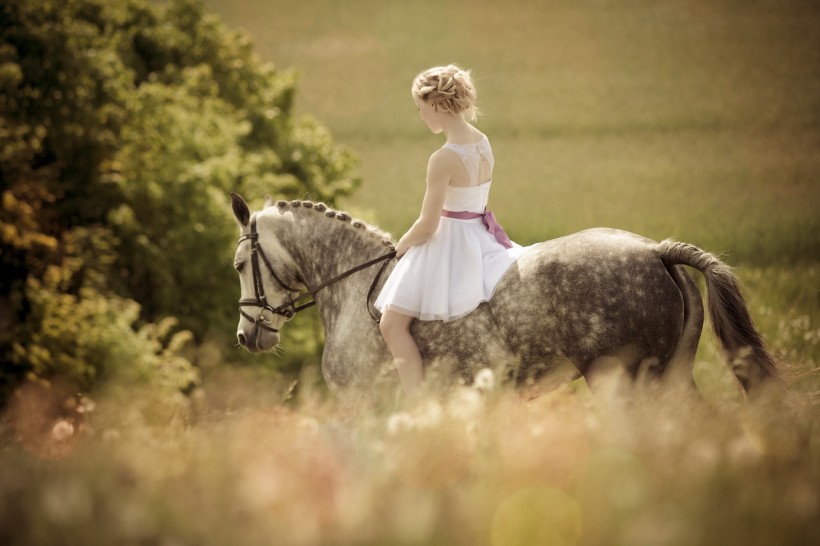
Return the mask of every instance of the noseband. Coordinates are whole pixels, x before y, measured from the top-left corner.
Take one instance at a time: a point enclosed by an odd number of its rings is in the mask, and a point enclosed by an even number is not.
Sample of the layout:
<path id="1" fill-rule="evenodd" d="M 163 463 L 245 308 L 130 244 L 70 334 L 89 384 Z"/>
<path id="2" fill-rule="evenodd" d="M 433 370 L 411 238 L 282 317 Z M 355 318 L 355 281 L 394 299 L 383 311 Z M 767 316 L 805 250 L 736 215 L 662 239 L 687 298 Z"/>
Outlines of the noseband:
<path id="1" fill-rule="evenodd" d="M 368 292 L 365 304 L 372 319 L 378 322 L 371 309 L 370 300 L 381 277 L 390 259 L 396 256 L 395 250 L 346 271 L 312 289 L 308 286 L 305 292 L 300 293 L 298 289 L 293 288 L 284 283 L 276 273 L 258 241 L 259 236 L 256 226 L 256 215 L 251 218 L 249 233 L 240 237 L 237 244 L 241 244 L 244 240 L 251 240 L 251 263 L 255 298 L 251 299 L 240 299 L 238 303 L 240 314 L 258 327 L 276 333 L 280 330 L 269 325 L 273 322 L 264 318 L 264 311 L 290 319 L 297 313 L 315 305 L 315 294 L 321 290 L 345 278 L 380 262 L 384 262 L 374 279 Z M 281 306 L 274 307 L 269 304 L 265 295 L 259 260 L 260 256 L 271 276 L 281 288 L 289 292 L 287 299 Z M 259 316 L 255 319 L 245 312 L 243 308 L 248 306 L 259 307 Z M 298 293 L 295 300 L 290 293 Z"/>

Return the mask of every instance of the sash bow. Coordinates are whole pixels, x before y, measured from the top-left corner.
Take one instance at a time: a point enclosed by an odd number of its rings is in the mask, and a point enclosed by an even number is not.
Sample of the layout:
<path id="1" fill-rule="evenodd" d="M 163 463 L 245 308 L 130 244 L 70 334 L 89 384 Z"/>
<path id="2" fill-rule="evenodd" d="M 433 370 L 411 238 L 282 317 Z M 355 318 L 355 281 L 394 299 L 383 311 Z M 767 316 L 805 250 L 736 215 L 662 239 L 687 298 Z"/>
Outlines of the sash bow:
<path id="1" fill-rule="evenodd" d="M 485 209 L 484 213 L 477 213 L 465 211 L 454 211 L 442 210 L 441 215 L 446 217 L 465 220 L 470 219 L 481 218 L 484 225 L 490 234 L 494 236 L 499 243 L 506 248 L 512 248 L 513 244 L 497 220 L 493 213 Z"/>

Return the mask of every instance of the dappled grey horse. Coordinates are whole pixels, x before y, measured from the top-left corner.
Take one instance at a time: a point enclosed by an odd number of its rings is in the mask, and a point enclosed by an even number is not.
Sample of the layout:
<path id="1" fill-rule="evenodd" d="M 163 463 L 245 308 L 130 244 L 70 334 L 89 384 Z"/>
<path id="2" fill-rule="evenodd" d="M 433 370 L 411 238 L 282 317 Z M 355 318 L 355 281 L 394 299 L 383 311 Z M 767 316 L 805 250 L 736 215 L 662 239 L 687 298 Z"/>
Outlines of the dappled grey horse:
<path id="1" fill-rule="evenodd" d="M 703 307 L 700 292 L 682 264 L 699 270 L 705 276 L 711 323 L 737 379 L 747 392 L 776 376 L 775 365 L 751 319 L 733 272 L 717 258 L 689 244 L 669 241 L 659 243 L 621 230 L 592 229 L 534 245 L 505 273 L 492 299 L 465 317 L 448 322 L 414 320 L 411 329 L 427 366 L 434 360 L 450 370 L 446 375 L 470 382 L 477 371 L 487 366 L 520 385 L 552 376 L 567 380 L 591 373 L 599 364 L 615 362 L 633 378 L 683 374 L 689 382 L 703 323 Z M 373 318 L 372 302 L 396 261 L 391 239 L 378 229 L 317 202 L 267 200 L 263 210 L 252 214 L 242 197 L 232 193 L 232 209 L 242 231 L 234 261 L 241 283 L 240 318 L 237 335 L 240 345 L 253 352 L 270 350 L 279 344 L 279 329 L 299 311 L 315 302 L 326 334 L 321 372 L 330 387 L 368 386 L 392 359 Z"/>

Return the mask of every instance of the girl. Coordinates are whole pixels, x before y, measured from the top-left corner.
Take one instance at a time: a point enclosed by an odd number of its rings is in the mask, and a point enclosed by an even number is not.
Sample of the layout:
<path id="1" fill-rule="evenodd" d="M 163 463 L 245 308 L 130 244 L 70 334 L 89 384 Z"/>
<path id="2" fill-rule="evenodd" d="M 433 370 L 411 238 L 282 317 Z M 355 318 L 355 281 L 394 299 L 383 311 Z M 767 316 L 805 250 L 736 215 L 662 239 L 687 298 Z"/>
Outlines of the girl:
<path id="1" fill-rule="evenodd" d="M 509 240 L 486 207 L 494 161 L 488 138 L 470 123 L 477 118 L 476 92 L 469 73 L 454 65 L 429 68 L 414 79 L 411 92 L 421 118 L 434 134 L 445 133 L 445 145 L 433 153 L 428 162 L 425 194 L 419 218 L 401 238 L 395 250 L 400 260 L 386 282 L 374 305 L 382 312 L 380 330 L 394 359 L 405 392 L 412 393 L 419 387 L 423 378 L 422 358 L 409 330 L 412 319 L 448 321 L 465 316 L 491 297 L 499 280 L 524 249 Z"/>

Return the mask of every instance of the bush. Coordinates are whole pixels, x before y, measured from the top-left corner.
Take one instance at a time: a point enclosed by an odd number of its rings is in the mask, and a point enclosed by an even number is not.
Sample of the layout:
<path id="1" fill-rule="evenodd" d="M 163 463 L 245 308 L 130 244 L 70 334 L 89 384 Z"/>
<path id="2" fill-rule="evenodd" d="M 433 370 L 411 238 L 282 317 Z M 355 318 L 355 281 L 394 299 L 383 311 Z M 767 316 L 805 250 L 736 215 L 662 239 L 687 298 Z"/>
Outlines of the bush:
<path id="1" fill-rule="evenodd" d="M 189 331 L 172 332 L 178 321 L 169 317 L 156 324 L 148 322 L 136 329 L 140 308 L 135 301 L 111 295 L 106 296 L 91 286 L 80 287 L 75 295 L 66 288 L 73 282 L 74 273 L 71 269 L 80 265 L 80 261 L 75 259 L 65 268 L 50 267 L 43 279 L 29 278 L 25 296 L 31 307 L 28 320 L 20 338 L 12 343 L 11 365 L 40 377 L 59 377 L 86 392 L 98 381 L 115 379 L 132 384 L 147 385 L 167 391 L 188 390 L 198 382 L 198 371 L 179 353 L 192 338 Z"/>
<path id="2" fill-rule="evenodd" d="M 197 1 L 11 0 L 0 7 L 0 250 L 0 308 L 8 318 L 0 335 L 0 384 L 6 390 L 26 374 L 64 373 L 88 388 L 111 371 L 132 368 L 136 375 L 171 362 L 146 332 L 170 333 L 171 316 L 198 341 L 217 338 L 226 346 L 232 338 L 236 313 L 237 285 L 231 262 L 237 230 L 228 205 L 228 192 L 237 191 L 261 200 L 267 194 L 285 198 L 310 197 L 331 203 L 356 188 L 355 156 L 334 144 L 326 129 L 310 117 L 296 118 L 292 114 L 296 83 L 293 72 L 281 71 L 255 57 L 247 35 L 226 28 Z M 291 348 L 290 358 L 316 357 L 316 344 Z"/>

